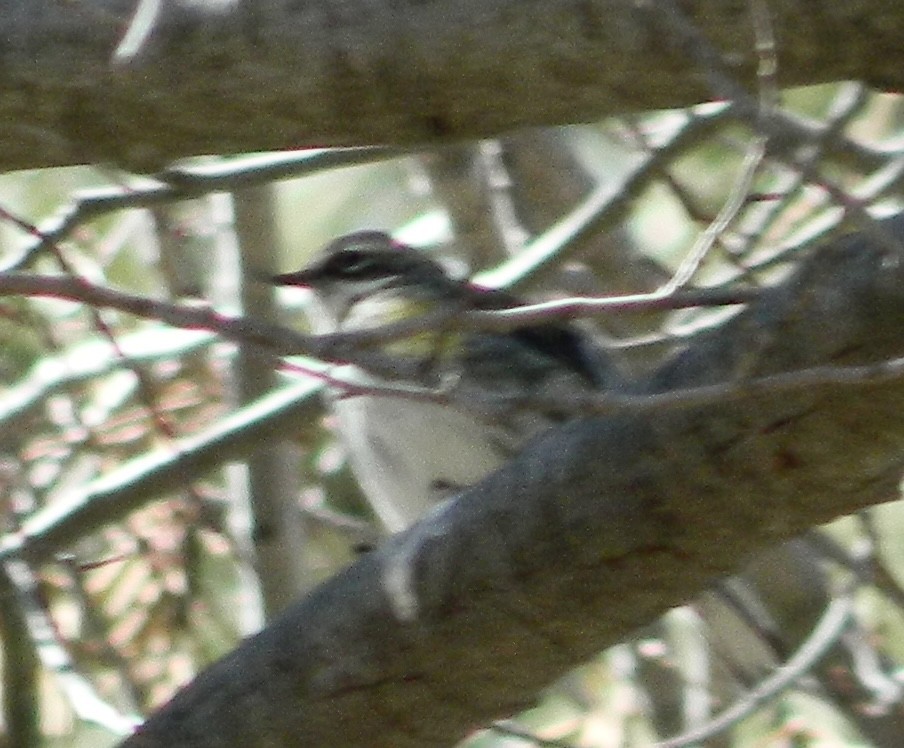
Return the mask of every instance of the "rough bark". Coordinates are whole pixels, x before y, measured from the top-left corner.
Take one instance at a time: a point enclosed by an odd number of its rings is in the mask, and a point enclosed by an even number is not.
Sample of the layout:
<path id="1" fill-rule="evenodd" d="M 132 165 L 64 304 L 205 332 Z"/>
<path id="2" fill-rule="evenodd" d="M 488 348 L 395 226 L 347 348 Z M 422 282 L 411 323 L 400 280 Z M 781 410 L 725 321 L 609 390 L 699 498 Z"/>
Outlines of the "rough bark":
<path id="1" fill-rule="evenodd" d="M 610 416 L 587 417 L 545 434 L 515 460 L 452 503 L 310 594 L 267 629 L 207 671 L 150 720 L 125 746 L 414 746 L 451 744 L 476 726 L 527 706 L 540 688 L 593 653 L 616 642 L 659 613 L 700 593 L 712 580 L 737 570 L 754 552 L 797 535 L 810 526 L 896 496 L 904 457 L 904 382 L 888 362 L 904 355 L 904 249 L 893 251 L 888 235 L 904 239 L 904 217 L 834 243 L 804 262 L 793 276 L 707 339 L 690 347 L 632 394 L 649 407 L 656 394 L 726 382 L 748 382 L 681 408 L 665 404 Z M 823 369 L 820 376 L 757 386 L 754 378 L 823 365 L 864 367 L 856 378 Z"/>
<path id="2" fill-rule="evenodd" d="M 705 74 L 652 4 L 625 0 L 360 0 L 288 3 L 272 0 L 239 3 L 117 0 L 65 3 L 48 0 L 2 0 L 0 10 L 0 170 L 101 161 L 138 169 L 155 169 L 176 157 L 330 145 L 393 144 L 421 145 L 487 136 L 524 126 L 596 120 L 610 114 L 692 104 L 714 96 Z M 882 0 L 812 1 L 770 0 L 783 86 L 856 78 L 883 89 L 902 88 L 904 6 Z M 751 85 L 757 63 L 747 1 L 689 0 L 680 4 L 722 55 L 730 72 L 742 83 Z M 157 13 L 135 13 L 160 6 Z"/>

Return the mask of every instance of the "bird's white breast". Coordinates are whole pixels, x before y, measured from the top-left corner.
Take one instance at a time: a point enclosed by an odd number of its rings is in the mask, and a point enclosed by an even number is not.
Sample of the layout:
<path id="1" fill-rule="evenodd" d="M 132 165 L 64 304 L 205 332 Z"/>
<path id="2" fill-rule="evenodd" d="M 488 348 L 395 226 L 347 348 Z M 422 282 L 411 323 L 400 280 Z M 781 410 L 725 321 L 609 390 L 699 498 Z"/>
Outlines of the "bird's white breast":
<path id="1" fill-rule="evenodd" d="M 472 485 L 502 464 L 509 456 L 500 434 L 472 414 L 431 403 L 408 401 L 395 397 L 362 396 L 337 399 L 333 408 L 343 440 L 348 448 L 353 469 L 374 510 L 388 531 L 396 532 L 406 528 L 456 489 Z"/>

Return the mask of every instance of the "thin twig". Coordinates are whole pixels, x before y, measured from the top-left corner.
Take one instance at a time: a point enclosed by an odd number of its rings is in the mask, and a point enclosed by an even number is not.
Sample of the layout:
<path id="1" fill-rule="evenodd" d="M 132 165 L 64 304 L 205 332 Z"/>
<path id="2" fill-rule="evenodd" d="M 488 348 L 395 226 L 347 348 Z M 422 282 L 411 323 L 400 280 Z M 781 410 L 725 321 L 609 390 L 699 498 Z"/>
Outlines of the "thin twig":
<path id="1" fill-rule="evenodd" d="M 829 650 L 839 639 L 850 624 L 853 616 L 853 599 L 850 592 L 832 599 L 818 623 L 804 642 L 791 658 L 770 677 L 707 724 L 671 739 L 655 743 L 651 748 L 682 748 L 701 743 L 729 729 L 771 699 L 776 697 L 808 672 Z"/>

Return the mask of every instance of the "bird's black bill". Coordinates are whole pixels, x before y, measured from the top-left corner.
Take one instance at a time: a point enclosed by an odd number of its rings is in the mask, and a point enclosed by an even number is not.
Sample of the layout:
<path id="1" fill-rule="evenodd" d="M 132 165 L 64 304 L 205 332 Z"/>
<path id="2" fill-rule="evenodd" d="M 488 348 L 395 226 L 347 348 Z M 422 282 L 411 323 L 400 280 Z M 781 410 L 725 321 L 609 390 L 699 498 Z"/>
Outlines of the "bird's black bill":
<path id="1" fill-rule="evenodd" d="M 270 283 L 274 285 L 304 287 L 310 287 L 313 279 L 311 274 L 307 269 L 299 271 L 272 276 L 266 279 Z"/>

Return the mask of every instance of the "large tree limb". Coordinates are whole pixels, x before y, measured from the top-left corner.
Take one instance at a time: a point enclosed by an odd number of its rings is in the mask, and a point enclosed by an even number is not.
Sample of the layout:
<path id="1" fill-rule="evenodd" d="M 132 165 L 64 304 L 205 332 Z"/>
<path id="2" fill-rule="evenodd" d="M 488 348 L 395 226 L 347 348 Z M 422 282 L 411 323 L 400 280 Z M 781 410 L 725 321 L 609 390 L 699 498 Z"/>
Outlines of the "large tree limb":
<path id="1" fill-rule="evenodd" d="M 149 170 L 180 156 L 331 145 L 372 144 L 424 144 L 486 136 L 522 126 L 595 120 L 613 113 L 690 105 L 713 96 L 704 71 L 672 40 L 677 35 L 650 4 L 628 0 L 476 0 L 301 2 L 260 1 L 249 3 L 125 0 L 61 3 L 50 0 L 2 0 L 0 22 L 3 55 L 0 82 L 0 170 L 106 160 Z M 858 78 L 881 88 L 902 88 L 904 8 L 881 0 L 815 1 L 769 0 L 777 42 L 782 86 Z M 691 18 L 722 53 L 739 82 L 752 83 L 757 62 L 748 4 L 709 0 L 682 3 Z"/>
<path id="2" fill-rule="evenodd" d="M 515 460 L 452 503 L 312 593 L 272 625 L 202 675 L 155 716 L 125 746 L 412 746 L 449 744 L 478 725 L 526 706 L 539 688 L 598 650 L 614 643 L 657 614 L 698 594 L 714 579 L 737 570 L 755 551 L 797 535 L 810 525 L 895 497 L 904 459 L 904 381 L 878 377 L 857 387 L 825 384 L 663 412 L 577 420 L 540 438 Z M 904 255 L 867 233 L 838 241 L 805 262 L 791 278 L 710 337 L 665 366 L 640 392 L 665 391 L 821 365 L 872 364 L 904 356 Z M 904 218 L 882 224 L 899 242 L 904 235 Z"/>

